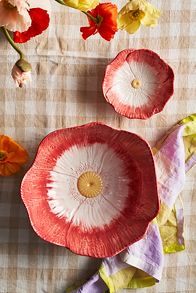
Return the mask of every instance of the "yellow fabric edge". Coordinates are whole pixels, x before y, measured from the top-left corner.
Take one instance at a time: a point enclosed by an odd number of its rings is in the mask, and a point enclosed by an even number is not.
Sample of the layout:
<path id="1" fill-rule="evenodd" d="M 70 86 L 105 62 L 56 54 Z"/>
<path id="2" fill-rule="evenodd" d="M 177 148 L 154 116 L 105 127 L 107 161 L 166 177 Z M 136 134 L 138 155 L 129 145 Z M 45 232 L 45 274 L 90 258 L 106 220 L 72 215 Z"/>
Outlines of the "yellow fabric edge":
<path id="1" fill-rule="evenodd" d="M 155 285 L 157 281 L 156 280 L 156 279 L 151 276 L 136 278 L 133 275 L 133 278 L 131 279 L 127 285 L 120 289 L 132 289 L 148 287 Z M 103 266 L 99 271 L 100 275 L 100 276 L 105 283 L 109 289 L 109 292 L 111 293 L 115 293 L 117 292 L 114 287 L 112 281 L 112 275 L 110 276 L 107 275 L 105 270 Z M 123 269 L 120 273 L 121 274 L 123 273 Z M 137 268 L 136 269 L 137 271 Z M 118 272 L 117 273 L 118 275 Z M 120 275 L 119 276 L 120 278 Z"/>
<path id="2" fill-rule="evenodd" d="M 195 113 L 191 115 L 190 115 L 187 117 L 179 121 L 178 124 L 181 124 L 179 125 L 184 124 L 191 122 L 196 121 L 196 113 Z"/>
<path id="3" fill-rule="evenodd" d="M 104 267 L 101 267 L 99 270 L 99 274 L 102 279 L 105 283 L 109 289 L 109 292 L 111 293 L 115 293 L 114 286 L 113 288 L 113 284 L 110 279 L 111 278 L 108 278 L 106 273 Z"/>
<path id="4" fill-rule="evenodd" d="M 156 284 L 156 279 L 152 277 L 148 276 L 150 277 L 146 277 L 141 279 L 135 279 L 133 278 L 130 282 L 127 288 L 128 289 L 134 289 L 148 287 L 152 286 Z"/>
<path id="5" fill-rule="evenodd" d="M 181 244 L 183 245 L 180 245 L 176 243 L 176 244 L 171 245 L 169 246 L 165 246 L 164 249 L 164 253 L 166 254 L 173 253 L 185 250 L 185 245 Z"/>
<path id="6" fill-rule="evenodd" d="M 192 114 L 194 115 L 191 115 L 185 118 L 178 123 L 180 125 L 184 125 L 185 127 L 183 133 L 183 137 L 189 136 L 193 135 L 193 138 L 196 134 L 196 114 Z"/>

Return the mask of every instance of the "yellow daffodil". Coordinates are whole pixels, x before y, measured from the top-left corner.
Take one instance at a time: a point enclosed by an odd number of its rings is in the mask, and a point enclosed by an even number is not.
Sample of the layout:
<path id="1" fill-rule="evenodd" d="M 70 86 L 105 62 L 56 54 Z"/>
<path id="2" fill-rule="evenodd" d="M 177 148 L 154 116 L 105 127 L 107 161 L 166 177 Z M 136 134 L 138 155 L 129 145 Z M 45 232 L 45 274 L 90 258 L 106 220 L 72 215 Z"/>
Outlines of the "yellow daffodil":
<path id="1" fill-rule="evenodd" d="M 99 0 L 63 0 L 64 4 L 70 7 L 83 11 L 87 11 L 93 9 L 99 4 Z"/>
<path id="2" fill-rule="evenodd" d="M 141 24 L 145 25 L 146 26 L 156 26 L 157 24 L 157 20 L 160 15 L 160 11 L 147 1 L 145 0 L 130 0 L 121 10 L 118 15 L 118 28 L 126 30 L 128 33 L 132 34 L 136 32 L 139 28 Z"/>

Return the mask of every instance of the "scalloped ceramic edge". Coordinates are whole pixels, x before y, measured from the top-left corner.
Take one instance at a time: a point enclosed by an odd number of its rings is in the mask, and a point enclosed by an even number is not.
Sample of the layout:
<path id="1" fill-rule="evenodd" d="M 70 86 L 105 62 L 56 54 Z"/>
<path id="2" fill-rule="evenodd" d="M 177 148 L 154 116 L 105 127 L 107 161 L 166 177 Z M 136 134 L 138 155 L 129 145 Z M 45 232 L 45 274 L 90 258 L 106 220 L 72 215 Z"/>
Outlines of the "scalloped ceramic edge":
<path id="1" fill-rule="evenodd" d="M 151 150 L 147 142 L 139 136 L 133 133 L 122 130 L 115 129 L 102 123 L 96 122 L 91 123 L 80 126 L 62 129 L 57 130 L 48 134 L 41 142 L 38 148 L 37 153 L 31 167 L 27 172 L 24 177 L 21 184 L 21 196 L 27 210 L 31 224 L 34 230 L 37 234 L 39 236 L 46 241 L 57 245 L 66 247 L 77 254 L 95 257 L 100 258 L 113 256 L 119 253 L 125 249 L 130 245 L 135 242 L 141 239 L 144 235 L 147 229 L 150 222 L 155 218 L 158 213 L 159 209 L 159 202 L 157 190 L 157 186 L 155 169 L 154 162 Z M 51 240 L 49 236 L 45 234 L 37 226 L 33 213 L 31 210 L 31 206 L 28 201 L 26 197 L 27 192 L 26 187 L 28 189 L 28 177 L 32 178 L 33 173 L 35 169 L 34 165 L 39 161 L 39 155 L 42 149 L 49 138 L 59 134 L 60 132 L 65 131 L 85 130 L 97 126 L 97 127 L 101 126 L 106 127 L 108 130 L 115 131 L 119 134 L 121 132 L 126 135 L 132 136 L 142 141 L 145 145 L 148 150 L 149 154 L 151 157 L 152 169 L 152 173 L 154 177 L 152 181 L 154 185 L 154 205 L 155 203 L 153 213 L 151 210 L 151 216 L 141 230 L 142 230 L 141 234 L 133 241 L 131 241 L 126 245 L 115 251 L 115 253 L 109 254 L 105 254 L 101 251 L 92 254 L 88 252 L 84 253 L 79 251 L 77 247 L 73 247 L 70 242 L 69 245 L 65 245 L 60 241 Z M 32 190 L 29 190 L 30 193 L 32 194 Z M 27 187 L 26 185 L 27 182 Z M 48 211 L 49 213 L 49 208 Z"/>
<path id="2" fill-rule="evenodd" d="M 130 119 L 147 119 L 163 110 L 165 106 L 168 101 L 172 96 L 174 92 L 174 73 L 172 68 L 156 53 L 148 49 L 126 49 L 120 52 L 119 52 L 117 56 L 107 65 L 103 81 L 102 86 L 103 93 L 106 100 L 114 109 L 117 113 Z M 108 98 L 108 92 L 111 88 L 111 81 L 113 78 L 114 72 L 116 72 L 116 68 L 119 69 L 129 56 L 132 52 L 141 52 L 150 54 L 154 56 L 164 66 L 166 71 L 168 71 L 168 76 L 170 80 L 170 84 L 168 89 L 168 93 L 166 92 L 165 96 L 161 103 L 157 105 L 152 106 L 146 113 L 142 110 L 135 113 L 134 107 L 130 105 L 123 104 L 118 103 L 119 98 L 115 92 L 113 97 L 111 93 Z M 130 88 L 131 86 L 131 79 L 130 81 Z"/>

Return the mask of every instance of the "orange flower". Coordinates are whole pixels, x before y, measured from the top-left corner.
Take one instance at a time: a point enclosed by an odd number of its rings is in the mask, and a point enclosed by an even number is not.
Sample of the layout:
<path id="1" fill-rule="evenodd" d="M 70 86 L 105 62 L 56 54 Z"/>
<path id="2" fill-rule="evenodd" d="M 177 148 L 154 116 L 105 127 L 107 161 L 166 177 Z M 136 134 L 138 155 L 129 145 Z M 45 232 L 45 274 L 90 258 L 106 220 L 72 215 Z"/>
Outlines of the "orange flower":
<path id="1" fill-rule="evenodd" d="M 114 36 L 117 31 L 117 14 L 118 14 L 116 5 L 111 3 L 101 3 L 103 4 L 99 4 L 96 8 L 92 10 L 87 13 L 89 23 L 90 27 L 81 27 L 80 30 L 82 32 L 82 36 L 85 40 L 86 39 L 90 36 L 97 33 L 98 32 L 105 40 L 110 41 Z"/>
<path id="2" fill-rule="evenodd" d="M 7 136 L 3 135 L 0 135 L 0 176 L 9 176 L 13 174 L 18 172 L 23 164 L 27 161 L 28 155 L 25 149 L 24 149 L 12 139 Z"/>

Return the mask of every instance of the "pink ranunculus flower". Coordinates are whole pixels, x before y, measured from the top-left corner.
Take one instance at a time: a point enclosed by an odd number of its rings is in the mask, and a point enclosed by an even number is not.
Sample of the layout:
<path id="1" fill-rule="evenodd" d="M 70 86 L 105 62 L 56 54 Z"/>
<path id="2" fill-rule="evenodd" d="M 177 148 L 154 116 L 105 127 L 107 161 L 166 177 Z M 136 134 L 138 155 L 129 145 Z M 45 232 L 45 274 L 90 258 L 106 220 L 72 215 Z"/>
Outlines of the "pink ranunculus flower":
<path id="1" fill-rule="evenodd" d="M 31 79 L 31 67 L 29 63 L 25 61 L 28 66 L 29 64 L 28 70 L 27 68 L 24 72 L 21 68 L 22 67 L 18 65 L 16 61 L 16 63 L 13 68 L 11 73 L 16 85 L 16 86 L 21 88 L 25 85 L 27 81 Z"/>
<path id="2" fill-rule="evenodd" d="M 31 25 L 31 18 L 28 11 L 29 9 L 29 4 L 28 0 L 0 0 L 0 27 L 2 26 L 9 30 L 14 32 L 16 31 L 23 32 L 27 30 Z"/>

